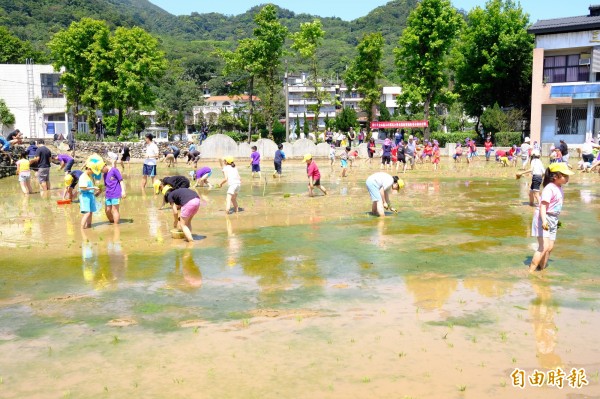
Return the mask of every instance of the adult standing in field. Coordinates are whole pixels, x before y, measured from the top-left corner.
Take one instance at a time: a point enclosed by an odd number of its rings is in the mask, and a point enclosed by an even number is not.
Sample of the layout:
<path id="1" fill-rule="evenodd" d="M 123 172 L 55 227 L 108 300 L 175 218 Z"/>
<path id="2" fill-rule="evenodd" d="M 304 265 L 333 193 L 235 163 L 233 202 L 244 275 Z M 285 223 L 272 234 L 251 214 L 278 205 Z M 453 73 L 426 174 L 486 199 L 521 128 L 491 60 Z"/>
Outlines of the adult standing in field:
<path id="1" fill-rule="evenodd" d="M 521 169 L 526 169 L 526 166 L 529 161 L 530 153 L 531 152 L 530 139 L 529 137 L 525 137 L 524 141 L 521 146 L 521 151 L 520 155 L 522 163 Z"/>
<path id="2" fill-rule="evenodd" d="M 43 142 L 40 142 L 34 158 L 30 162 L 31 164 L 35 164 L 37 168 L 37 175 L 41 193 L 48 191 L 51 187 L 49 175 L 50 175 L 50 171 L 52 155 L 50 150 L 45 146 Z"/>
<path id="3" fill-rule="evenodd" d="M 394 135 L 394 139 L 395 145 L 397 148 L 402 140 L 402 136 L 400 132 L 400 129 L 397 129 Z"/>
<path id="4" fill-rule="evenodd" d="M 77 131 L 76 128 L 71 128 L 69 133 L 67 135 L 67 140 L 69 148 L 69 151 L 74 151 L 75 147 L 75 135 Z"/>
<path id="5" fill-rule="evenodd" d="M 361 128 L 361 129 L 358 135 L 358 142 L 359 146 L 361 144 L 365 141 L 366 135 L 364 129 Z"/>
<path id="6" fill-rule="evenodd" d="M 352 146 L 354 145 L 354 141 L 356 138 L 356 133 L 352 127 L 350 127 L 349 130 L 347 137 L 348 137 L 348 146 Z"/>
<path id="7" fill-rule="evenodd" d="M 372 203 L 372 215 L 381 217 L 385 216 L 385 210 L 388 209 L 396 213 L 396 208 L 391 207 L 389 196 L 391 190 L 399 191 L 400 185 L 405 184 L 396 176 L 392 176 L 384 172 L 378 172 L 369 176 L 366 181 L 366 185 L 370 195 Z"/>
<path id="8" fill-rule="evenodd" d="M 105 133 L 105 126 L 101 118 L 98 118 L 95 127 L 96 137 L 97 141 L 103 141 Z"/>
<path id="9" fill-rule="evenodd" d="M 145 188 L 147 183 L 148 176 L 150 176 L 152 180 L 152 185 L 154 185 L 154 181 L 157 173 L 157 161 L 159 154 L 159 149 L 157 145 L 153 141 L 154 136 L 149 133 L 145 135 L 146 148 L 145 153 L 145 158 L 143 166 L 142 187 L 142 192 Z"/>

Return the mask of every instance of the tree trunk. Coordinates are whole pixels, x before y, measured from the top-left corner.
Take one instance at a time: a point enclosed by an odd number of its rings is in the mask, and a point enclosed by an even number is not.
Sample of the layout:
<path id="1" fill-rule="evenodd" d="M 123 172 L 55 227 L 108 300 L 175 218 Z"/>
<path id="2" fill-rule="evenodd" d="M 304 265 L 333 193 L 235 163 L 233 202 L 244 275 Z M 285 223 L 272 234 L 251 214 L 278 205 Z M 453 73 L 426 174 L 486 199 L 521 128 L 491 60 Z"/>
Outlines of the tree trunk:
<path id="1" fill-rule="evenodd" d="M 273 83 L 274 79 L 274 73 L 273 69 L 270 73 L 269 85 L 268 90 L 268 101 L 269 103 L 267 108 L 269 111 L 267 115 L 267 120 L 268 138 L 274 141 L 273 132 L 273 124 L 274 104 L 274 95 L 275 87 Z"/>
<path id="2" fill-rule="evenodd" d="M 253 90 L 254 88 L 254 77 L 253 75 L 250 79 L 250 87 L 249 91 L 250 97 L 250 107 L 249 111 L 248 128 L 248 143 L 252 143 L 251 142 L 252 120 L 254 108 Z"/>
<path id="3" fill-rule="evenodd" d="M 121 132 L 122 123 L 123 119 L 123 112 L 122 108 L 118 108 L 118 116 L 116 128 L 116 132 L 117 137 L 120 136 Z"/>
<path id="4" fill-rule="evenodd" d="M 429 122 L 430 106 L 430 102 L 431 100 L 429 95 L 425 100 L 424 105 L 424 119 Z M 428 126 L 424 128 L 424 140 L 428 140 L 430 136 L 429 127 L 430 126 Z"/>

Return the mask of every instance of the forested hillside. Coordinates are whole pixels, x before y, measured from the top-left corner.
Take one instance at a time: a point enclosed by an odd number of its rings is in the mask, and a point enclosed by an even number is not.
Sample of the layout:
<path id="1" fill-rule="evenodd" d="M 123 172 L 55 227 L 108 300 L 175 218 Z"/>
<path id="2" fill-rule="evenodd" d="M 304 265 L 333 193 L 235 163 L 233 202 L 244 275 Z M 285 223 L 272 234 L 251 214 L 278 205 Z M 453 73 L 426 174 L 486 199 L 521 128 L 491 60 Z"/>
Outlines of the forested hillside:
<path id="1" fill-rule="evenodd" d="M 24 40 L 29 40 L 37 50 L 47 52 L 46 44 L 54 33 L 83 17 L 106 20 L 111 27 L 126 26 L 139 26 L 160 38 L 169 58 L 185 61 L 198 58 L 211 59 L 210 54 L 216 47 L 233 48 L 239 39 L 251 36 L 254 25 L 252 20 L 261 7 L 256 6 L 239 15 L 229 16 L 216 13 L 203 14 L 200 10 L 189 15 L 175 16 L 154 5 L 147 0 L 0 0 L 0 25 L 9 28 L 11 33 Z M 375 9 L 368 15 L 350 22 L 335 18 L 321 18 L 326 35 L 324 45 L 318 54 L 324 70 L 331 74 L 343 72 L 350 58 L 354 56 L 354 47 L 366 32 L 381 32 L 389 49 L 395 45 L 405 25 L 407 16 L 416 4 L 418 0 L 393 0 L 386 5 Z M 301 23 L 311 21 L 319 17 L 306 14 L 296 14 L 291 11 L 279 8 L 278 12 L 282 23 L 292 32 L 297 31 Z M 393 69 L 391 51 L 386 51 L 385 70 L 389 75 Z M 291 69 L 302 69 L 302 64 L 290 62 Z"/>

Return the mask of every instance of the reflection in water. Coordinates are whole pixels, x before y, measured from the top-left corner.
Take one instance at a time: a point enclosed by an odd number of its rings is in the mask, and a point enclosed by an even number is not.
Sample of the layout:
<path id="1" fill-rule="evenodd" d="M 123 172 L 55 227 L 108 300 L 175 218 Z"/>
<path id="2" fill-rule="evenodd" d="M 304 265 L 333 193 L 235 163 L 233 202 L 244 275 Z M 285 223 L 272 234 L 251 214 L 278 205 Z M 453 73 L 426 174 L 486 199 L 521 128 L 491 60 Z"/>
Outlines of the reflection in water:
<path id="1" fill-rule="evenodd" d="M 169 279 L 169 286 L 184 291 L 193 291 L 202 287 L 202 274 L 200 269 L 195 260 L 191 249 L 185 249 L 176 251 L 175 268 Z"/>
<path id="2" fill-rule="evenodd" d="M 113 226 L 112 238 L 108 240 L 106 246 L 106 255 L 98 253 L 102 248 L 96 243 L 89 238 L 85 230 L 81 231 L 82 237 L 82 268 L 84 280 L 92 285 L 94 289 L 101 290 L 109 288 L 115 288 L 118 281 L 124 279 L 128 261 L 128 256 L 124 253 L 122 244 L 120 240 L 120 226 Z"/>
<path id="3" fill-rule="evenodd" d="M 228 215 L 226 218 L 226 225 L 228 245 L 227 247 L 228 251 L 227 256 L 227 264 L 229 267 L 233 267 L 237 265 L 239 260 L 239 256 L 241 249 L 242 244 L 240 239 L 238 235 L 236 235 L 233 229 L 232 221 Z"/>
<path id="4" fill-rule="evenodd" d="M 550 287 L 545 283 L 537 279 L 532 279 L 532 288 L 538 296 L 532 302 L 529 309 L 535 335 L 537 354 L 538 359 L 541 367 L 551 369 L 562 366 L 562 359 L 554 352 L 557 342 L 557 328 L 554 320 L 556 305 L 552 301 L 552 293 Z"/>
<path id="5" fill-rule="evenodd" d="M 81 245 L 82 253 L 82 267 L 83 277 L 86 282 L 91 283 L 93 282 L 98 268 L 98 258 L 94 244 L 90 241 L 86 232 L 82 229 L 82 241 Z"/>
<path id="6" fill-rule="evenodd" d="M 457 288 L 457 280 L 448 276 L 427 274 L 429 275 L 407 275 L 405 278 L 405 283 L 409 292 L 413 293 L 415 300 L 415 306 L 428 310 L 440 309 Z"/>
<path id="7" fill-rule="evenodd" d="M 513 283 L 498 278 L 484 277 L 479 278 L 477 277 L 470 277 L 464 279 L 463 284 L 464 287 L 471 290 L 476 290 L 480 294 L 486 297 L 492 298 L 493 297 L 500 297 L 508 293 L 513 287 Z"/>
<path id="8" fill-rule="evenodd" d="M 124 280 L 125 274 L 128 264 L 128 257 L 126 253 L 124 253 L 122 244 L 120 238 L 120 226 L 116 224 L 113 228 L 113 235 L 112 240 L 109 240 L 107 244 L 108 261 L 111 272 L 115 280 Z"/>

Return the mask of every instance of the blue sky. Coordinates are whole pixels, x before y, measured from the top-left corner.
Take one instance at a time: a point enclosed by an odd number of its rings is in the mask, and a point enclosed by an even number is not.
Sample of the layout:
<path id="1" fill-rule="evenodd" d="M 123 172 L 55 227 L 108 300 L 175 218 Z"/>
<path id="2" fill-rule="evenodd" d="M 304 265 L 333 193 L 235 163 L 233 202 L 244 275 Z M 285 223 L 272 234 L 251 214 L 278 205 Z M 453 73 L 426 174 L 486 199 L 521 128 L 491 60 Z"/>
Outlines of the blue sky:
<path id="1" fill-rule="evenodd" d="M 386 4 L 389 0 L 274 0 L 270 2 L 291 10 L 297 13 L 303 12 L 324 17 L 329 16 L 336 16 L 346 20 L 351 20 L 365 15 L 375 7 Z M 149 0 L 174 15 L 189 14 L 194 11 L 199 13 L 212 12 L 219 12 L 225 14 L 239 14 L 244 12 L 252 6 L 269 2 L 268 0 L 223 0 L 219 1 L 211 0 Z M 560 18 L 570 16 L 584 15 L 588 13 L 588 6 L 592 3 L 600 3 L 600 0 L 522 0 L 521 4 L 526 12 L 530 14 L 530 20 L 534 22 L 540 19 Z M 485 0 L 451 0 L 454 6 L 468 11 L 476 6 L 485 6 Z"/>

